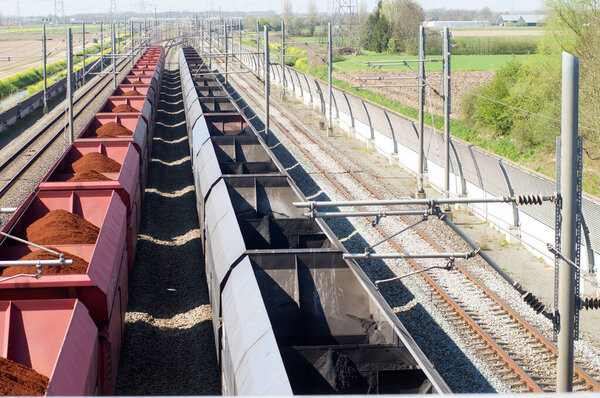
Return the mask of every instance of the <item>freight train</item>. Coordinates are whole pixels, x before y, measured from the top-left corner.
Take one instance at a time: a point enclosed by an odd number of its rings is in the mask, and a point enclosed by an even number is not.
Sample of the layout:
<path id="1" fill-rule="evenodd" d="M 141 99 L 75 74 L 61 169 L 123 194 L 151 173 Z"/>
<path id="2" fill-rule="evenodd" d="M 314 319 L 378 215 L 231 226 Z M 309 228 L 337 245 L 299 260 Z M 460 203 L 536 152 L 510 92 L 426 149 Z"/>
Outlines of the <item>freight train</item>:
<path id="1" fill-rule="evenodd" d="M 132 267 L 159 93 L 166 53 L 162 47 L 149 47 L 139 58 L 137 62 L 110 97 L 42 180 L 38 187 L 17 210 L 1 231 L 5 234 L 0 244 L 0 258 L 4 261 L 29 260 L 33 262 L 59 260 L 56 253 L 62 253 L 65 259 L 74 261 L 72 265 L 42 266 L 40 275 L 37 266 L 8 266 L 0 269 L 0 364 L 13 383 L 0 383 L 1 395 L 111 395 L 114 391 L 124 319 L 128 294 L 128 274 Z"/>
<path id="2" fill-rule="evenodd" d="M 233 99 L 233 88 L 214 76 L 194 48 L 185 48 L 179 51 L 179 63 L 195 186 L 198 214 L 203 237 L 204 263 L 212 308 L 215 343 L 222 373 L 222 391 L 224 395 L 279 395 L 347 393 L 357 394 L 446 393 L 451 391 L 357 263 L 342 258 L 345 250 L 325 222 L 308 219 L 292 204 L 306 199 Z"/>

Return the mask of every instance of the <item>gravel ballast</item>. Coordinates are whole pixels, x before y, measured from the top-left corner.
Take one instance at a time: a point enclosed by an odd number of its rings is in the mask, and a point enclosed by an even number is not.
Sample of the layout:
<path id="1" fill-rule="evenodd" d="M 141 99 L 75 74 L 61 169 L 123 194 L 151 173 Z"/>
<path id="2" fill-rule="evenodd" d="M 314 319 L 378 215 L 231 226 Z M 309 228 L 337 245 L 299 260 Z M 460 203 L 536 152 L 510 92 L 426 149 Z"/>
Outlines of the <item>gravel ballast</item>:
<path id="1" fill-rule="evenodd" d="M 440 308 L 430 287 L 419 277 L 413 276 L 401 282 L 381 285 L 381 292 L 417 341 L 455 392 L 512 391 L 511 386 L 493 369 L 469 334 Z M 543 358 L 536 358 L 536 347 L 510 339 L 518 334 L 506 327 L 503 319 L 488 309 L 487 299 L 475 291 L 463 288 L 465 278 L 455 270 L 451 272 L 436 270 L 430 272 L 452 297 L 458 298 L 467 310 L 481 315 L 479 322 L 499 332 L 493 338 L 503 342 L 508 341 L 512 350 L 538 361 L 544 372 L 553 373 Z M 307 197 L 316 200 L 346 200 L 283 134 L 272 123 L 271 128 L 279 141 L 272 148 Z M 374 158 L 361 150 L 347 148 L 353 141 L 326 137 L 312 129 L 312 134 L 332 152 L 387 199 L 403 197 L 414 191 L 414 187 L 397 189 L 397 184 L 389 184 L 389 174 L 382 177 L 369 163 Z M 518 294 L 480 259 L 476 258 L 460 263 L 493 290 L 522 316 L 548 336 L 549 322 L 537 315 L 523 303 Z M 272 115 L 290 131 L 303 149 L 315 156 L 319 164 L 355 199 L 373 199 L 342 169 L 312 143 L 295 132 L 293 126 L 272 107 Z M 350 252 L 363 252 L 366 241 L 372 243 L 380 240 L 381 236 L 363 219 L 353 219 L 346 221 L 335 219 L 327 222 Z M 440 221 L 431 219 L 419 227 L 437 242 L 443 242 L 443 248 L 449 251 L 466 251 L 471 250 Z M 405 274 L 413 270 L 405 261 L 361 261 L 360 265 L 372 280 Z M 396 241 L 410 252 L 431 252 L 432 248 L 413 232 L 403 233 Z M 593 354 L 591 347 L 583 342 L 578 342 L 577 349 L 585 368 L 596 374 L 598 356 Z M 310 112 L 292 101 L 288 112 L 297 124 L 316 124 Z M 397 219 L 382 220 L 381 225 L 389 234 L 398 231 L 404 224 Z M 432 265 L 445 265 L 441 260 L 418 261 L 423 268 Z M 377 252 L 395 252 L 391 246 L 379 246 Z M 236 79 L 241 86 L 248 87 L 247 82 Z M 249 105 L 256 109 L 255 103 L 248 99 Z M 279 98 L 274 92 L 271 98 Z"/>
<path id="2" fill-rule="evenodd" d="M 183 107 L 176 52 L 172 49 L 167 58 L 146 189 L 134 268 L 130 275 L 128 311 L 126 315 L 116 392 L 117 395 L 219 395 L 221 391 L 219 366 L 217 362 L 213 335 L 211 310 L 206 283 L 190 161 L 184 112 L 179 112 Z"/>

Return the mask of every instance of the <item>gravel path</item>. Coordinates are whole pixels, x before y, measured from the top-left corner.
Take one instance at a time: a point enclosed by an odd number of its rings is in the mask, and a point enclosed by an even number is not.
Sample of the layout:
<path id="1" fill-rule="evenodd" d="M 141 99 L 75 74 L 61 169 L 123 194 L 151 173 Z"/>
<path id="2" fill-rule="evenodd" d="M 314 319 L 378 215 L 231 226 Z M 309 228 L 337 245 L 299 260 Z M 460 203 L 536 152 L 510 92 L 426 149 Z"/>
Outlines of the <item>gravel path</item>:
<path id="1" fill-rule="evenodd" d="M 116 395 L 219 395 L 221 391 L 219 367 L 216 360 L 211 313 L 202 258 L 200 231 L 197 217 L 184 112 L 169 114 L 161 111 L 175 112 L 183 108 L 177 60 L 173 49 L 167 58 L 155 135 L 143 208 L 134 269 L 130 275 L 128 311 L 126 317 L 116 391 Z M 164 103 L 165 99 L 176 105 Z"/>

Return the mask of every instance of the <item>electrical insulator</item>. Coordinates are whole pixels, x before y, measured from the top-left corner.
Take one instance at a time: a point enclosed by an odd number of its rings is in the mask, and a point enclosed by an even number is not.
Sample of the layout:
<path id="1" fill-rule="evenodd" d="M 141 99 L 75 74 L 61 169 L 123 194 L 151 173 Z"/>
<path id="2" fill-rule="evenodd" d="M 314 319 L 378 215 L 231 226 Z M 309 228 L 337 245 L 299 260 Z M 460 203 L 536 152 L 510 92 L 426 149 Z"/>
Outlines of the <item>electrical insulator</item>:
<path id="1" fill-rule="evenodd" d="M 542 205 L 543 201 L 542 196 L 538 194 L 533 194 L 535 195 L 519 195 L 515 197 L 515 203 L 518 205 Z"/>

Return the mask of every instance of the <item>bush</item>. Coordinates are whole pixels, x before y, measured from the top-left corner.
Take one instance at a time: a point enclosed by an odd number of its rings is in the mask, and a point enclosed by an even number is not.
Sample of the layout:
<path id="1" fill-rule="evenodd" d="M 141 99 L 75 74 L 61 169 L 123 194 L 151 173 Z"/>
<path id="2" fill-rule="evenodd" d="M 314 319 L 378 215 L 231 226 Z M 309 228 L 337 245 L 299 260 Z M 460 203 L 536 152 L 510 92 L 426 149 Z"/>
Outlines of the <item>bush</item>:
<path id="1" fill-rule="evenodd" d="M 486 130 L 494 137 L 507 137 L 515 142 L 518 146 L 532 150 L 553 148 L 555 138 L 560 132 L 558 123 L 560 107 L 555 104 L 560 104 L 560 67 L 555 58 L 544 56 L 537 56 L 530 60 L 520 62 L 515 60 L 508 63 L 496 74 L 490 83 L 468 95 L 463 99 L 461 113 L 466 121 Z"/>
<path id="2" fill-rule="evenodd" d="M 391 38 L 388 43 L 388 52 L 391 53 L 398 53 L 404 50 L 405 49 L 401 46 L 401 42 L 397 39 L 395 38 Z"/>

